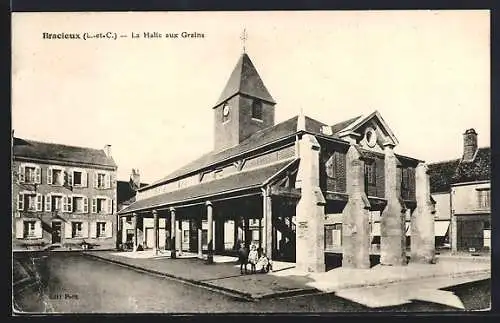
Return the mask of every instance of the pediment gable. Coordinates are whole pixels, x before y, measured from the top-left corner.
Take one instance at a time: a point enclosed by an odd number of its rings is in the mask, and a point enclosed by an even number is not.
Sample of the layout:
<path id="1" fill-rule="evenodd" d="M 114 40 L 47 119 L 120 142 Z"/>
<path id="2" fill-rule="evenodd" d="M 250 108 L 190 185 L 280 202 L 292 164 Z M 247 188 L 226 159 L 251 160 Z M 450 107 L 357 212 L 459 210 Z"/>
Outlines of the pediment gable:
<path id="1" fill-rule="evenodd" d="M 361 117 L 337 133 L 340 138 L 359 144 L 363 148 L 376 151 L 383 152 L 384 146 L 388 144 L 395 146 L 399 143 L 392 131 L 387 124 L 378 111 L 376 111 L 365 117 Z"/>

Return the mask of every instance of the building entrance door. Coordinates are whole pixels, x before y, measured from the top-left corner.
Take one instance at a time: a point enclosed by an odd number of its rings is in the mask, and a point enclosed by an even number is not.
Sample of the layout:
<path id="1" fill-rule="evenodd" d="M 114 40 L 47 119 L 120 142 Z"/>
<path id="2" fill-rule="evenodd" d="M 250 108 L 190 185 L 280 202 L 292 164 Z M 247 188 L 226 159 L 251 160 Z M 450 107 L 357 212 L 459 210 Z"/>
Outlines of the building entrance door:
<path id="1" fill-rule="evenodd" d="M 52 225 L 52 243 L 61 243 L 61 222 L 53 222 Z"/>

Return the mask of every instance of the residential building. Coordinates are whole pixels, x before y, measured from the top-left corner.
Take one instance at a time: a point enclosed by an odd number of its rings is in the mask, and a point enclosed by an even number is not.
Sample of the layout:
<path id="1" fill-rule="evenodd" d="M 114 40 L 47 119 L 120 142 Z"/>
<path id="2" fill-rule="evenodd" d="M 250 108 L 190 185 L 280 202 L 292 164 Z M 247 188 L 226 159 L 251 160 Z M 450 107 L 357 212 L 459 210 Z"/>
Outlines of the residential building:
<path id="1" fill-rule="evenodd" d="M 115 248 L 116 226 L 115 214 L 116 204 L 116 173 L 117 167 L 111 155 L 111 145 L 106 145 L 104 149 L 96 149 L 35 141 L 18 138 L 13 138 L 12 157 L 12 183 L 13 249 L 24 249 L 35 246 L 52 245 L 71 248 L 76 248 L 85 242 L 96 248 Z"/>
<path id="2" fill-rule="evenodd" d="M 429 164 L 431 190 L 433 198 L 436 202 L 436 221 L 447 223 L 451 222 L 444 243 L 450 244 L 453 252 L 462 251 L 472 251 L 489 250 L 491 246 L 491 151 L 490 147 L 478 148 L 477 138 L 478 134 L 472 128 L 466 130 L 463 136 L 463 152 L 461 158 Z"/>
<path id="3" fill-rule="evenodd" d="M 380 212 L 380 247 L 381 263 L 388 265 L 406 265 L 405 228 L 405 216 L 411 216 L 412 227 L 411 260 L 417 262 L 432 263 L 434 259 L 434 217 L 426 165 L 423 160 L 394 153 L 398 140 L 378 111 L 365 116 L 358 116 L 333 124 L 322 122 L 301 114 L 279 123 L 275 123 L 276 102 L 269 92 L 248 55 L 244 52 L 239 59 L 219 99 L 212 107 L 214 119 L 214 149 L 170 174 L 138 190 L 137 201 L 118 212 L 123 221 L 130 219 L 134 229 L 134 246 L 160 248 L 158 238 L 161 233 L 159 219 L 166 222 L 165 228 L 172 236 L 172 249 L 186 249 L 203 259 L 206 245 L 207 254 L 231 252 L 240 241 L 247 244 L 256 243 L 259 248 L 274 260 L 295 261 L 299 269 L 314 272 L 325 271 L 325 252 L 340 252 L 343 256 L 342 267 L 369 268 L 372 236 L 371 212 Z"/>

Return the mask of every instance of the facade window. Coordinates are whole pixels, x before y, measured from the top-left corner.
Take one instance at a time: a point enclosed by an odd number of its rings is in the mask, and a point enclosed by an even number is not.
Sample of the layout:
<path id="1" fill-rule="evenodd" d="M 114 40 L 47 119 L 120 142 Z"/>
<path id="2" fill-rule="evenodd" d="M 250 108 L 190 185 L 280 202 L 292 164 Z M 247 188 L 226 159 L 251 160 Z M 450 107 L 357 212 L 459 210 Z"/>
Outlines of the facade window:
<path id="1" fill-rule="evenodd" d="M 57 185 L 61 186 L 65 184 L 65 180 L 64 176 L 65 172 L 62 169 L 49 167 L 47 170 L 47 183 L 53 185 Z"/>
<path id="2" fill-rule="evenodd" d="M 45 205 L 45 211 L 53 212 L 54 211 L 62 211 L 63 207 L 63 197 L 60 195 L 52 195 L 50 194 L 46 196 Z"/>
<path id="3" fill-rule="evenodd" d="M 252 118 L 255 119 L 259 120 L 263 120 L 262 111 L 262 102 L 259 100 L 254 100 L 252 104 Z"/>
<path id="4" fill-rule="evenodd" d="M 34 167 L 25 167 L 25 182 L 30 183 L 35 183 L 36 181 L 35 172 L 36 168 Z"/>
<path id="5" fill-rule="evenodd" d="M 184 243 L 188 243 L 189 241 L 189 230 L 183 230 L 183 241 Z"/>
<path id="6" fill-rule="evenodd" d="M 35 236 L 35 221 L 24 221 L 24 223 L 23 234 L 24 238 L 33 237 Z"/>
<path id="7" fill-rule="evenodd" d="M 334 153 L 328 160 L 325 165 L 327 178 L 336 179 L 337 168 L 336 161 L 337 158 L 336 157 L 337 153 Z"/>
<path id="8" fill-rule="evenodd" d="M 75 238 L 82 237 L 83 233 L 82 228 L 82 222 L 72 222 L 72 238 Z"/>
<path id="9" fill-rule="evenodd" d="M 73 174 L 73 185 L 76 186 L 82 186 L 82 172 L 78 171 L 74 171 Z"/>
<path id="10" fill-rule="evenodd" d="M 490 189 L 482 189 L 477 191 L 478 193 L 478 207 L 482 209 L 485 208 L 490 208 Z"/>
<path id="11" fill-rule="evenodd" d="M 106 178 L 105 174 L 100 173 L 98 174 L 97 175 L 97 188 L 104 188 L 105 186 L 105 176 Z"/>
<path id="12" fill-rule="evenodd" d="M 112 200 L 108 198 L 104 197 L 99 197 L 92 199 L 92 213 L 105 213 L 112 214 Z"/>
<path id="13" fill-rule="evenodd" d="M 97 222 L 96 224 L 96 228 L 97 232 L 96 233 L 96 237 L 105 237 L 106 229 L 106 223 L 104 222 Z"/>
<path id="14" fill-rule="evenodd" d="M 330 249 L 338 247 L 341 247 L 342 243 L 341 239 L 342 231 L 342 224 L 335 224 L 331 225 L 325 225 L 325 230 L 324 243 L 325 249 Z"/>
<path id="15" fill-rule="evenodd" d="M 109 174 L 102 172 L 98 172 L 94 174 L 94 186 L 95 188 L 104 189 L 111 188 L 111 177 Z"/>
<path id="16" fill-rule="evenodd" d="M 489 230 L 491 229 L 491 225 L 490 221 L 485 221 L 484 224 L 484 228 L 485 230 Z"/>
<path id="17" fill-rule="evenodd" d="M 20 193 L 18 196 L 18 202 L 17 209 L 20 211 L 42 211 L 42 195 L 30 192 L 28 193 Z"/>
<path id="18" fill-rule="evenodd" d="M 371 185 L 375 185 L 376 183 L 375 164 L 374 162 L 370 163 L 365 164 L 365 179 L 367 184 Z"/>
<path id="19" fill-rule="evenodd" d="M 77 197 L 73 197 L 73 212 L 84 213 L 88 213 L 88 200 L 86 197 L 76 196 Z"/>

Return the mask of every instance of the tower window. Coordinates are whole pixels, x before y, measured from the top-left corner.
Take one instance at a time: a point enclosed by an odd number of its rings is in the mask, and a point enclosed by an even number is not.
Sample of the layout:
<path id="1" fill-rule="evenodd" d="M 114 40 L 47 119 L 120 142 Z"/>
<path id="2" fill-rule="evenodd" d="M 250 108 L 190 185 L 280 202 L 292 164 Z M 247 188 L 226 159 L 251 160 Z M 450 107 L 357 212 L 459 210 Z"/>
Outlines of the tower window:
<path id="1" fill-rule="evenodd" d="M 252 118 L 255 119 L 262 120 L 262 102 L 258 100 L 254 100 L 252 104 Z"/>

